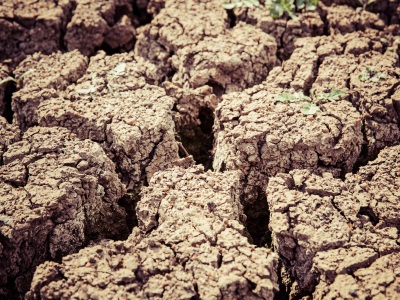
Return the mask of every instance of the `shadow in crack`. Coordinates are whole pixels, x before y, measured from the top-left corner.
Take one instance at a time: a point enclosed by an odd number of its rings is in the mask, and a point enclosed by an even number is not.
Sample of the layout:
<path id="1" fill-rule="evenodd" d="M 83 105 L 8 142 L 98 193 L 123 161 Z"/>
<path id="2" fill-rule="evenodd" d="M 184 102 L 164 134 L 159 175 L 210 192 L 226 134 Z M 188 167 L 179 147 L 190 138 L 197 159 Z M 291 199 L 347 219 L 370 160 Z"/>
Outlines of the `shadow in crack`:
<path id="1" fill-rule="evenodd" d="M 178 126 L 177 130 L 180 141 L 186 150 L 188 154 L 192 155 L 197 164 L 203 164 L 205 171 L 212 169 L 212 149 L 214 140 L 214 136 L 212 130 L 214 122 L 214 113 L 210 108 L 204 107 L 200 109 L 198 117 L 200 121 L 200 125 L 191 124 L 182 126 Z"/>
<path id="2" fill-rule="evenodd" d="M 13 94 L 16 90 L 16 84 L 13 82 L 7 82 L 6 85 L 4 99 L 4 111 L 2 115 L 7 121 L 10 125 L 11 124 L 13 120 L 12 101 L 12 96 Z"/>

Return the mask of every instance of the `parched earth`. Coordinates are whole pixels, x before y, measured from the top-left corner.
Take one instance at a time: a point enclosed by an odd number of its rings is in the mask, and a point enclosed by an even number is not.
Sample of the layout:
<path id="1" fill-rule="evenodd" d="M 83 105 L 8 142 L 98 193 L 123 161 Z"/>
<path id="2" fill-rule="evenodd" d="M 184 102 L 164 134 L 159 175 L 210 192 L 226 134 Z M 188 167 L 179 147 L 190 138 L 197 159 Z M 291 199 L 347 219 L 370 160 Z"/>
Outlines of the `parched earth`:
<path id="1" fill-rule="evenodd" d="M 299 10 L 295 19 L 287 15 L 275 19 L 263 4 L 250 8 L 245 5 L 229 10 L 223 8 L 223 0 L 13 0 L 0 1 L 0 299 L 399 299 L 400 294 L 400 4 L 398 0 L 376 1 L 363 9 L 357 0 L 320 0 L 315 10 Z"/>

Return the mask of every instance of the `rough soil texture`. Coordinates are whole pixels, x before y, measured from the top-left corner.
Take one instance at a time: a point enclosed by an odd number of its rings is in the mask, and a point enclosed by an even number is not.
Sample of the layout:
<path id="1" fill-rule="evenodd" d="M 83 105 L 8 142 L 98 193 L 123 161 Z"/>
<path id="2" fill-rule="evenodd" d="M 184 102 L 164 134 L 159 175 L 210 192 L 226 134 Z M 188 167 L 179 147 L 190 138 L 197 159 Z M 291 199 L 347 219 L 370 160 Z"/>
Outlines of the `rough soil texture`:
<path id="1" fill-rule="evenodd" d="M 114 165 L 98 144 L 87 140 L 79 140 L 66 129 L 34 127 L 27 131 L 20 142 L 9 145 L 8 149 L 3 155 L 3 164 L 0 169 L 0 298 L 12 297 L 29 289 L 29 284 L 36 266 L 48 259 L 59 259 L 63 256 L 76 251 L 87 243 L 89 239 L 125 237 L 128 229 L 125 220 L 125 212 L 116 202 L 125 194 L 125 187 L 118 178 Z"/>
<path id="2" fill-rule="evenodd" d="M 196 44 L 207 37 L 215 37 L 226 32 L 229 27 L 228 17 L 226 12 L 221 5 L 216 5 L 216 1 L 179 1 L 175 4 L 168 5 L 174 1 L 169 1 L 165 8 L 148 24 L 138 29 L 137 41 L 135 47 L 135 54 L 143 57 L 154 63 L 167 76 L 172 71 L 171 66 L 171 58 L 179 49 Z"/>
<path id="3" fill-rule="evenodd" d="M 222 91 L 214 91 L 217 93 L 228 93 L 242 90 L 246 88 L 262 82 L 267 76 L 270 70 L 278 64 L 276 56 L 277 47 L 274 38 L 251 26 L 244 23 L 240 23 L 225 34 L 221 34 L 216 37 L 206 38 L 194 45 L 178 50 L 172 60 L 174 69 L 177 69 L 176 74 L 172 77 L 172 82 L 180 86 L 193 88 L 197 88 L 206 85 L 219 87 Z"/>
<path id="4" fill-rule="evenodd" d="M 368 11 L 357 11 L 353 8 L 345 5 L 341 6 L 334 5 L 331 7 L 326 7 L 326 19 L 329 30 L 331 35 L 338 34 L 344 34 L 353 32 L 358 31 L 364 31 L 368 28 L 379 30 L 383 30 L 386 24 L 377 14 L 372 13 Z"/>
<path id="5" fill-rule="evenodd" d="M 88 59 L 77 51 L 74 51 L 63 54 L 59 52 L 49 55 L 37 53 L 24 60 L 16 69 L 14 73 L 17 78 L 26 73 L 22 80 L 18 91 L 13 94 L 12 104 L 12 108 L 15 114 L 15 120 L 22 130 L 26 130 L 27 128 L 38 124 L 37 107 L 44 101 L 56 97 L 71 84 L 84 75 L 88 65 Z"/>
<path id="6" fill-rule="evenodd" d="M 383 149 L 377 159 L 360 168 L 357 174 L 347 174 L 345 181 L 335 179 L 328 173 L 318 176 L 307 170 L 297 170 L 271 178 L 266 192 L 271 215 L 270 228 L 273 234 L 274 244 L 295 284 L 292 290 L 292 295 L 312 292 L 315 299 L 352 299 L 356 297 L 362 299 L 395 299 L 400 292 L 399 287 L 400 277 L 399 240 L 400 216 L 398 208 L 400 177 L 400 145 Z"/>
<path id="7" fill-rule="evenodd" d="M 78 297 L 84 299 L 108 297 L 132 299 L 142 298 L 199 299 L 272 299 L 277 290 L 276 257 L 270 250 L 249 244 L 243 234 L 244 228 L 238 221 L 242 215 L 242 210 L 239 200 L 239 176 L 238 172 L 216 173 L 204 173 L 201 167 L 177 167 L 164 172 L 159 172 L 152 179 L 149 187 L 145 189 L 138 210 L 141 233 L 136 228 L 126 242 L 107 242 L 82 250 L 78 253 L 64 258 L 61 264 L 49 262 L 42 265 L 36 271 L 31 290 L 25 299 L 57 299 Z M 149 234 L 144 233 L 153 228 Z"/>
<path id="8" fill-rule="evenodd" d="M 399 180 L 400 176 L 400 1 L 381 0 L 360 9 L 359 0 L 320 0 L 316 10 L 295 12 L 299 18 L 290 18 L 287 14 L 275 20 L 263 5 L 225 10 L 221 0 L 0 0 L 0 81 L 10 75 L 18 81 L 0 85 L 0 299 L 23 299 L 27 290 L 26 299 L 274 299 L 398 299 L 400 294 Z M 320 109 L 313 114 L 304 114 L 304 95 L 315 101 Z M 343 92 L 336 100 L 328 97 L 335 89 Z M 293 99 L 303 93 L 302 100 Z"/>
<path id="9" fill-rule="evenodd" d="M 32 1 L 16 0 L 14 1 L 4 1 L 0 3 L 0 61 L 11 60 L 14 67 L 28 55 L 40 51 L 46 54 L 52 53 L 65 48 L 69 51 L 76 49 L 80 50 L 84 55 L 92 55 L 101 45 L 115 50 L 128 51 L 134 47 L 136 31 L 127 15 L 132 14 L 132 3 L 127 0 L 96 1 L 88 0 L 69 0 L 51 1 L 44 0 Z"/>
<path id="10" fill-rule="evenodd" d="M 28 76 L 24 79 L 24 87 L 16 93 L 13 103 L 21 128 L 37 124 L 47 127 L 58 126 L 67 128 L 82 139 L 90 139 L 101 143 L 107 154 L 116 164 L 118 170 L 129 189 L 136 185 L 149 179 L 154 172 L 167 166 L 169 162 L 178 158 L 178 147 L 175 141 L 174 124 L 171 111 L 175 101 L 166 95 L 164 90 L 154 85 L 160 82 L 156 67 L 142 59 L 135 59 L 132 54 L 120 54 L 107 57 L 103 51 L 91 58 L 89 66 L 85 57 L 75 51 L 65 54 L 56 53 L 45 59 L 41 57 L 30 57 L 22 63 L 19 69 L 33 68 L 35 78 Z M 125 69 L 122 75 L 114 76 L 113 70 L 121 64 L 125 64 Z M 48 72 L 52 72 L 53 77 L 48 77 Z M 66 61 L 69 67 L 65 68 Z"/>
<path id="11" fill-rule="evenodd" d="M 288 17 L 283 17 L 275 20 L 269 13 L 269 11 L 262 5 L 252 8 L 248 8 L 244 6 L 240 8 L 235 8 L 233 11 L 237 22 L 242 21 L 261 29 L 264 32 L 273 36 L 276 40 L 278 48 L 278 57 L 282 59 L 288 59 L 293 51 L 294 49 L 294 43 L 297 38 L 303 37 L 318 36 L 323 34 L 324 28 L 324 23 L 317 11 L 311 11 L 298 14 L 298 19 L 294 20 Z"/>
<path id="12" fill-rule="evenodd" d="M 15 0 L 11 1 L 2 1 L 0 4 L 0 61 L 7 60 L 11 60 L 16 64 L 24 59 L 27 55 L 32 54 L 38 51 L 43 51 L 48 54 L 61 49 L 62 31 L 65 27 L 70 16 L 72 5 L 72 1 L 68 0 L 63 0 L 59 1 L 53 0 L 48 1 L 46 0 L 30 1 L 29 3 L 23 0 Z"/>
<path id="13" fill-rule="evenodd" d="M 127 0 L 101 0 L 97 1 L 87 0 L 77 0 L 75 9 L 71 20 L 66 27 L 65 42 L 68 52 L 78 48 L 83 55 L 91 55 L 104 44 L 108 45 L 111 49 L 130 50 L 133 48 L 136 32 L 130 20 L 125 13 L 132 13 L 132 3 Z M 116 23 L 115 21 L 119 14 L 124 14 Z"/>
<path id="14" fill-rule="evenodd" d="M 399 24 L 400 10 L 400 4 L 398 0 L 377 0 L 379 1 L 374 1 L 370 4 L 366 6 L 366 10 L 375 13 L 384 20 L 387 25 L 392 24 Z M 358 0 L 321 0 L 326 5 L 346 5 L 355 8 L 360 8 L 361 10 L 362 6 Z"/>
<path id="15" fill-rule="evenodd" d="M 12 124 L 9 124 L 6 119 L 0 116 L 0 167 L 2 164 L 2 159 L 3 153 L 7 150 L 8 146 L 20 140 L 20 131 L 18 127 Z"/>
<path id="16" fill-rule="evenodd" d="M 126 54 L 106 56 L 104 52 L 92 58 L 86 74 L 74 85 L 69 86 L 65 93 L 41 103 L 38 112 L 40 126 L 64 126 L 82 138 L 88 138 L 101 143 L 107 154 L 116 164 L 118 170 L 129 189 L 138 184 L 149 180 L 154 172 L 166 167 L 174 160 L 178 158 L 178 146 L 175 140 L 175 133 L 171 110 L 174 104 L 174 100 L 166 95 L 164 90 L 152 84 L 158 81 L 157 71 L 153 65 L 141 59 L 135 59 L 132 54 Z M 113 70 L 121 64 L 126 64 L 125 74 L 113 78 Z M 96 88 L 92 93 L 85 92 L 91 88 Z"/>
<path id="17" fill-rule="evenodd" d="M 308 116 L 301 113 L 302 103 L 276 103 L 275 98 L 283 89 L 272 90 L 264 85 L 260 85 L 240 93 L 232 93 L 225 96 L 216 111 L 216 122 L 214 126 L 216 133 L 215 151 L 213 167 L 217 171 L 234 170 L 240 170 L 245 176 L 246 201 L 253 202 L 259 197 L 258 193 L 261 186 L 266 183 L 269 176 L 273 176 L 280 172 L 287 172 L 293 169 L 304 168 L 330 170 L 336 174 L 350 171 L 358 158 L 363 140 L 360 115 L 350 103 L 344 100 L 321 105 L 321 112 L 313 116 Z"/>
<path id="18" fill-rule="evenodd" d="M 282 66 L 272 70 L 264 84 L 269 87 L 275 86 L 279 88 L 292 89 L 316 96 L 334 89 L 339 89 L 347 93 L 347 98 L 361 115 L 363 126 L 365 156 L 371 158 L 375 157 L 377 152 L 384 147 L 397 144 L 400 134 L 398 124 L 400 115 L 397 92 L 399 88 L 399 40 L 395 41 L 390 28 L 385 32 L 380 32 L 373 30 L 360 31 L 344 35 L 338 35 L 299 39 L 296 43 L 296 48 L 290 59 L 284 62 Z M 371 66 L 375 66 L 377 72 L 388 74 L 387 78 L 379 80 L 379 82 L 361 81 L 358 76 Z M 382 40 L 383 36 L 387 40 Z"/>

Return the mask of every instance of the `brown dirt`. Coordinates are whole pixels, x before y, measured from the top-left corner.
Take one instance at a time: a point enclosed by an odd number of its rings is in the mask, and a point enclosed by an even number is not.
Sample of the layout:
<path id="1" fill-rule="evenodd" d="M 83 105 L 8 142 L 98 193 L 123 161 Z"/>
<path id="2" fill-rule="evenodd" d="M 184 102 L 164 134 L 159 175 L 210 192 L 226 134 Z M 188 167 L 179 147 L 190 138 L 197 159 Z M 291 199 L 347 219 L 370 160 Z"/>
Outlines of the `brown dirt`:
<path id="1" fill-rule="evenodd" d="M 42 265 L 36 272 L 31 291 L 27 295 L 27 299 L 48 299 L 54 297 L 58 299 L 78 297 L 82 299 L 112 297 L 131 299 L 141 298 L 202 299 L 270 299 L 277 289 L 276 256 L 268 249 L 258 248 L 249 244 L 243 234 L 243 227 L 238 221 L 243 215 L 241 204 L 238 173 L 234 172 L 222 174 L 208 172 L 204 173 L 201 167 L 177 168 L 158 173 L 152 179 L 149 187 L 144 190 L 138 209 L 139 228 L 143 231 L 135 230 L 126 242 L 111 242 L 84 249 L 78 253 L 64 258 L 61 264 L 49 263 Z M 102 274 L 101 279 L 92 276 L 100 266 Z M 156 226 L 147 236 L 143 234 Z M 80 285 L 74 284 L 78 280 Z"/>
<path id="2" fill-rule="evenodd" d="M 292 291 L 300 293 L 313 292 L 314 298 L 338 298 L 349 299 L 353 297 L 366 298 L 377 298 L 381 297 L 389 299 L 400 292 L 398 283 L 400 278 L 393 270 L 399 266 L 398 252 L 400 248 L 398 243 L 400 219 L 397 200 L 400 195 L 398 191 L 400 171 L 399 166 L 400 146 L 383 149 L 377 159 L 369 163 L 355 174 L 348 174 L 345 181 L 335 179 L 328 173 L 319 176 L 305 170 L 296 170 L 286 174 L 281 174 L 271 179 L 266 192 L 271 213 L 271 221 L 269 225 L 272 232 L 277 251 L 281 256 L 296 286 Z M 385 272 L 382 268 L 389 268 Z"/>
<path id="3" fill-rule="evenodd" d="M 49 258 L 58 259 L 65 255 L 76 251 L 83 246 L 91 239 L 103 237 L 110 238 L 126 236 L 127 228 L 124 211 L 116 202 L 125 194 L 125 187 L 119 180 L 112 163 L 104 153 L 99 145 L 88 140 L 82 142 L 66 129 L 33 127 L 26 132 L 21 141 L 8 146 L 8 150 L 3 155 L 3 164 L 0 168 L 0 238 L 1 242 L 0 253 L 0 297 L 6 297 L 9 293 L 22 292 L 28 290 L 35 267 Z"/>
<path id="4" fill-rule="evenodd" d="M 400 6 L 398 0 L 377 1 L 360 11 L 357 0 L 320 0 L 316 11 L 297 11 L 298 20 L 285 16 L 275 20 L 263 6 L 225 10 L 221 0 L 62 0 L 58 1 L 28 0 L 0 1 L 0 80 L 12 75 L 19 82 L 0 85 L 0 299 L 23 299 L 27 291 L 26 299 L 163 299 L 355 299 L 396 299 L 400 297 L 399 215 L 400 91 Z M 318 110 L 313 116 L 301 113 L 303 102 L 276 102 L 280 93 L 301 93 L 315 99 L 338 88 L 345 93 L 336 101 L 320 101 Z M 359 77 L 368 69 L 385 77 L 374 81 Z"/>

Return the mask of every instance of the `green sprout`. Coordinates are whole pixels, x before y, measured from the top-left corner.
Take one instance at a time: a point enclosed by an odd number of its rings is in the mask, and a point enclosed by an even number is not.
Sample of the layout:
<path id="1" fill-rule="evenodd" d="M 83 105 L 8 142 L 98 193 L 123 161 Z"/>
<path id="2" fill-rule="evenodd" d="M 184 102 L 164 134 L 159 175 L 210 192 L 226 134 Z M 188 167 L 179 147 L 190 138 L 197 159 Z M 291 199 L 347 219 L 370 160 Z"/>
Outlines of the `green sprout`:
<path id="1" fill-rule="evenodd" d="M 111 78 L 108 80 L 107 87 L 111 94 L 112 96 L 114 93 L 114 89 L 118 88 L 119 86 L 112 83 L 115 79 L 121 76 L 126 74 L 125 69 L 126 71 L 126 63 L 122 63 L 118 65 L 110 72 Z M 95 74 L 92 75 L 91 83 L 88 88 L 85 88 L 77 89 L 76 92 L 83 95 L 87 95 L 96 92 L 100 88 L 103 83 L 102 79 L 97 78 Z"/>
<path id="2" fill-rule="evenodd" d="M 112 82 L 115 79 L 126 74 L 125 69 L 126 71 L 126 63 L 122 63 L 118 65 L 111 71 L 111 79 L 109 80 L 108 81 L 107 87 L 112 95 L 113 95 L 113 88 L 117 88 L 118 86 L 113 85 Z"/>
<path id="3" fill-rule="evenodd" d="M 269 10 L 272 17 L 277 18 L 281 17 L 286 13 L 293 19 L 299 19 L 296 15 L 296 11 L 303 10 L 303 9 L 310 10 L 315 10 L 317 6 L 318 0 L 266 0 L 266 6 Z"/>
<path id="4" fill-rule="evenodd" d="M 372 4 L 377 1 L 375 0 L 358 0 L 358 1 L 362 7 L 358 7 L 357 10 L 363 10 L 365 11 L 368 5 Z"/>
<path id="5" fill-rule="evenodd" d="M 251 8 L 255 6 L 259 6 L 260 4 L 258 0 L 230 0 L 230 2 L 224 2 L 222 5 L 224 9 L 230 10 L 236 7 L 241 8 L 239 7 L 245 6 Z"/>
<path id="6" fill-rule="evenodd" d="M 94 74 L 92 76 L 91 83 L 88 88 L 85 88 L 77 89 L 76 92 L 83 95 L 87 95 L 92 93 L 97 92 L 97 91 L 101 85 L 99 85 L 103 82 Z"/>
<path id="7" fill-rule="evenodd" d="M 21 83 L 23 78 L 27 75 L 33 72 L 33 69 L 29 69 L 20 76 L 21 77 L 16 78 L 9 76 L 4 79 L 0 81 L 0 85 L 1 85 L 8 82 L 14 82 L 18 85 L 16 86 L 20 86 Z"/>
<path id="8" fill-rule="evenodd" d="M 388 74 L 386 73 L 377 72 L 375 66 L 367 66 L 363 72 L 358 75 L 358 79 L 361 81 L 369 81 L 377 83 L 378 82 L 382 79 L 384 80 L 385 79 L 388 77 Z"/>
<path id="9" fill-rule="evenodd" d="M 346 93 L 340 90 L 336 89 L 332 89 L 330 93 L 322 93 L 318 95 L 312 99 L 311 97 L 305 95 L 301 92 L 289 93 L 281 93 L 275 97 L 275 103 L 278 102 L 287 103 L 304 102 L 300 112 L 306 115 L 313 115 L 321 110 L 318 105 L 323 103 L 330 102 L 335 102 L 340 100 L 342 96 L 346 95 Z"/>

